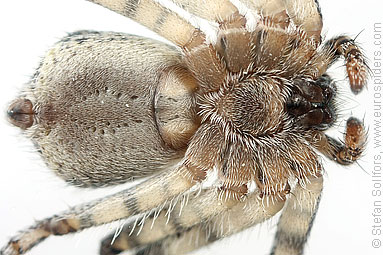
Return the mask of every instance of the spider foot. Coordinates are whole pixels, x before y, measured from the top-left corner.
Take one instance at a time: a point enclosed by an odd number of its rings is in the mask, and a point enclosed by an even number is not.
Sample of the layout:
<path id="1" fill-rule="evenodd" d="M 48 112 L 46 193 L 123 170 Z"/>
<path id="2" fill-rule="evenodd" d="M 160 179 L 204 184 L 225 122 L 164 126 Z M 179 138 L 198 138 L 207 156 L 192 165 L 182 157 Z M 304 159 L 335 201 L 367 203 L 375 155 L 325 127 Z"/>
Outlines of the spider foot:
<path id="1" fill-rule="evenodd" d="M 352 117 L 347 120 L 345 139 L 343 147 L 336 155 L 337 160 L 343 164 L 350 164 L 359 159 L 365 147 L 366 141 L 366 131 L 364 130 L 364 126 L 362 122 L 356 118 Z"/>
<path id="2" fill-rule="evenodd" d="M 367 138 L 367 133 L 364 127 L 363 122 L 354 117 L 350 117 L 347 122 L 346 126 L 346 130 L 344 138 L 344 141 L 339 141 L 325 134 L 321 131 L 314 131 L 312 136 L 308 141 L 317 149 L 327 157 L 335 161 L 340 164 L 344 165 L 348 165 L 353 163 L 358 160 L 361 156 L 364 150 L 366 144 Z"/>
<path id="3" fill-rule="evenodd" d="M 73 232 L 77 231 L 79 227 L 79 222 L 75 219 L 59 219 L 52 217 L 54 218 L 47 219 L 37 223 L 36 225 L 30 228 L 11 239 L 9 242 L 0 252 L 1 255 L 19 255 L 24 254 L 32 248 L 51 235 L 64 235 Z"/>

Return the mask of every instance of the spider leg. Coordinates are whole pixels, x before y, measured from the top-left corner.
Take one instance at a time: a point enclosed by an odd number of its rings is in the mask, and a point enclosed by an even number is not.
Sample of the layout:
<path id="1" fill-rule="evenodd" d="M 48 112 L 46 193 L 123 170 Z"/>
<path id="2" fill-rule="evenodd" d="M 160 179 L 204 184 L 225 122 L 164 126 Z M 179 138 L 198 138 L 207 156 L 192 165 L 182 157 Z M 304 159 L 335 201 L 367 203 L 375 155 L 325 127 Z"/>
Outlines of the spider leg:
<path id="1" fill-rule="evenodd" d="M 0 252 L 3 255 L 13 255 L 24 254 L 34 246 L 46 238 L 52 235 L 63 235 L 79 231 L 83 229 L 107 223 L 132 216 L 147 212 L 163 204 L 191 188 L 196 183 L 186 176 L 186 170 L 184 166 L 180 167 L 170 172 L 166 172 L 145 181 L 138 185 L 107 197 L 84 204 L 68 210 L 62 213 L 38 222 L 34 225 L 15 236 L 9 242 Z"/>
<path id="2" fill-rule="evenodd" d="M 317 177 L 311 176 L 309 182 L 303 187 L 298 183 L 296 188 L 294 189 L 293 194 L 286 203 L 279 221 L 273 247 L 271 254 L 274 255 L 298 255 L 303 253 L 304 245 L 306 242 L 312 226 L 318 207 L 323 184 L 323 176 Z"/>
<path id="3" fill-rule="evenodd" d="M 220 239 L 213 234 L 210 234 L 204 229 L 199 225 L 184 232 L 173 235 L 156 242 L 148 245 L 134 253 L 136 255 L 176 255 L 187 254 L 201 247 L 208 245 L 213 242 Z"/>
<path id="4" fill-rule="evenodd" d="M 300 27 L 306 32 L 308 36 L 312 38 L 317 45 L 319 45 L 321 41 L 321 33 L 323 25 L 322 16 L 319 4 L 317 0 L 284 0 L 285 2 L 287 11 L 289 16 L 293 21 L 295 25 Z"/>
<path id="5" fill-rule="evenodd" d="M 139 249 L 138 254 L 183 254 L 192 251 L 222 238 L 241 231 L 251 226 L 264 221 L 276 214 L 283 206 L 285 202 L 285 197 L 274 197 L 272 202 L 266 202 L 271 197 L 261 199 L 258 192 L 253 193 L 247 197 L 246 201 L 242 202 L 230 199 L 226 200 L 219 200 L 217 192 L 210 190 L 199 196 L 191 199 L 181 210 L 180 202 L 172 211 L 170 216 L 166 210 L 161 212 L 158 216 L 152 215 L 147 219 L 141 229 L 138 225 L 133 229 L 133 224 L 125 226 L 123 231 L 111 245 L 114 236 L 112 235 L 103 240 L 101 250 L 101 255 L 106 255 L 117 254 L 123 251 L 133 249 Z"/>
<path id="6" fill-rule="evenodd" d="M 295 25 L 303 29 L 309 37 L 313 39 L 316 45 L 319 45 L 321 40 L 321 33 L 323 25 L 322 18 L 318 1 L 314 0 L 270 0 L 262 0 L 258 1 L 252 0 L 242 0 L 248 7 L 254 10 L 262 16 L 266 18 L 266 24 L 273 26 L 277 26 L 281 28 L 287 28 L 290 23 L 290 18 L 294 23 Z"/>
<path id="7" fill-rule="evenodd" d="M 352 117 L 348 119 L 346 126 L 346 131 L 343 143 L 327 135 L 321 131 L 314 131 L 313 136 L 307 140 L 318 150 L 327 157 L 332 160 L 338 163 L 343 165 L 347 165 L 351 164 L 360 158 L 364 150 L 367 138 L 367 134 L 362 122 L 355 118 Z"/>
<path id="8" fill-rule="evenodd" d="M 269 66 L 271 64 L 273 68 L 283 70 L 286 76 L 290 77 L 299 73 L 306 74 L 316 67 L 317 63 L 321 63 L 328 59 L 326 55 L 322 56 L 316 53 L 317 47 L 321 41 L 322 20 L 319 7 L 316 0 L 270 0 L 272 1 L 264 0 L 257 1 L 251 0 L 242 0 L 246 5 L 260 15 L 261 18 L 255 29 L 259 35 L 255 37 L 261 42 L 261 47 L 254 47 L 257 51 L 257 56 Z M 296 27 L 291 29 L 291 20 Z M 278 59 L 283 60 L 275 65 Z"/>
<path id="9" fill-rule="evenodd" d="M 346 69 L 352 91 L 356 94 L 360 92 L 367 83 L 368 73 L 369 68 L 368 68 L 365 56 L 354 40 L 347 36 L 340 36 L 329 40 L 325 43 L 324 48 L 332 53 L 332 58 L 330 64 L 332 63 L 341 56 L 343 56 L 345 60 L 346 64 Z"/>
<path id="10" fill-rule="evenodd" d="M 184 197 L 182 202 L 178 202 L 176 205 L 169 204 L 160 212 L 155 212 L 125 226 L 122 232 L 117 238 L 113 244 L 111 242 L 115 236 L 113 234 L 102 241 L 101 254 L 112 254 L 113 251 L 119 251 L 135 249 L 154 243 L 175 234 L 184 232 L 195 225 L 205 221 L 215 215 L 227 210 L 239 202 L 234 200 L 228 200 L 219 202 L 219 194 L 214 190 L 208 190 L 197 196 L 191 199 Z M 189 200 L 186 205 L 186 199 Z"/>
<path id="11" fill-rule="evenodd" d="M 256 14 L 260 15 L 262 23 L 270 27 L 276 27 L 284 29 L 288 27 L 290 20 L 287 14 L 285 5 L 284 0 L 260 0 L 256 1 L 252 0 L 241 0 L 245 5 L 252 10 L 256 12 Z"/>
<path id="12" fill-rule="evenodd" d="M 189 200 L 187 204 L 184 204 L 187 198 L 185 196 L 182 203 L 178 203 L 174 205 L 171 204 L 166 208 L 160 212 L 154 212 L 150 215 L 146 217 L 145 216 L 136 222 L 132 223 L 124 228 L 124 232 L 116 239 L 115 246 L 111 245 L 108 246 L 108 240 L 111 240 L 112 236 L 108 237 L 103 243 L 104 245 L 101 249 L 101 254 L 107 254 L 105 250 L 117 250 L 117 247 L 124 247 L 125 250 L 139 247 L 162 239 L 170 235 L 185 231 L 191 227 L 217 214 L 227 210 L 239 201 L 231 200 L 219 201 L 219 195 L 213 188 L 196 197 Z"/>
<path id="13" fill-rule="evenodd" d="M 76 207 L 57 215 L 38 222 L 34 225 L 13 238 L 9 242 L 1 251 L 3 255 L 16 255 L 23 254 L 44 239 L 52 235 L 62 235 L 82 230 L 90 227 L 112 222 L 118 220 L 123 219 L 157 210 L 168 202 L 180 196 L 196 184 L 206 178 L 207 171 L 211 170 L 219 159 L 222 154 L 223 140 L 217 139 L 223 135 L 221 131 L 212 125 L 202 125 L 197 131 L 195 136 L 190 142 L 183 161 L 178 165 L 133 187 L 112 195 Z"/>
<path id="14" fill-rule="evenodd" d="M 145 26 L 180 47 L 191 48 L 204 42 L 205 36 L 197 29 L 177 14 L 166 8 L 153 0 L 124 0 L 120 1 L 98 0 L 88 0 L 114 11 L 135 21 Z"/>
<path id="15" fill-rule="evenodd" d="M 187 11 L 195 15 L 210 21 L 221 23 L 226 22 L 233 19 L 233 15 L 238 15 L 238 9 L 228 0 L 215 0 L 211 1 L 199 0 L 171 0 L 175 3 Z"/>

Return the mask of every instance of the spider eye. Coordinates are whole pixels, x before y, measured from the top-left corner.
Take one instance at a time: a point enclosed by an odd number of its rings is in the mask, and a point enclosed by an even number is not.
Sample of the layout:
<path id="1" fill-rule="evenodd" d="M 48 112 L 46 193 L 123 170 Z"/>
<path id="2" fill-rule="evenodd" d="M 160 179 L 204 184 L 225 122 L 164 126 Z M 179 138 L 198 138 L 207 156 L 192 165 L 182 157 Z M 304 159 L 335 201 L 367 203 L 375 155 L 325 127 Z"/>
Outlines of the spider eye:
<path id="1" fill-rule="evenodd" d="M 331 103 L 336 91 L 331 79 L 325 75 L 324 76 L 315 81 L 307 81 L 299 79 L 295 80 L 291 96 L 287 101 L 286 104 L 287 111 L 295 118 L 296 122 L 305 127 L 311 128 L 312 127 L 321 130 L 327 129 L 335 120 L 336 115 L 334 113 L 333 104 Z"/>
<path id="2" fill-rule="evenodd" d="M 308 112 L 311 108 L 311 104 L 300 95 L 296 94 L 293 94 L 289 99 L 286 104 L 287 108 L 289 113 L 295 116 L 298 116 Z"/>

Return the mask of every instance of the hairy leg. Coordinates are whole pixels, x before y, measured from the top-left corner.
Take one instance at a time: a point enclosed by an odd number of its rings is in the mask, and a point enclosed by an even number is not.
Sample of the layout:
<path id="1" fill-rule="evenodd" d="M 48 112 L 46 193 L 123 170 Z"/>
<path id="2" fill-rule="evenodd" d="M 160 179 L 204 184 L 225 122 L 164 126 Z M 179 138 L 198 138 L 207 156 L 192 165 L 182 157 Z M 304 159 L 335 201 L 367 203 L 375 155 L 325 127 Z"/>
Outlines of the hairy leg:
<path id="1" fill-rule="evenodd" d="M 291 196 L 285 206 L 278 224 L 278 227 L 274 242 L 273 248 L 271 254 L 274 255 L 298 255 L 303 254 L 304 245 L 306 242 L 312 226 L 318 207 L 323 184 L 323 176 L 317 177 L 312 176 L 309 183 L 307 183 L 304 188 L 298 183 Z"/>
<path id="2" fill-rule="evenodd" d="M 367 136 L 366 131 L 362 122 L 356 118 L 350 117 L 347 122 L 345 136 L 343 141 L 339 141 L 327 135 L 321 131 L 314 131 L 313 135 L 308 140 L 314 147 L 327 157 L 332 160 L 338 163 L 343 165 L 347 165 L 351 164 L 360 158 L 364 150 L 366 144 Z"/>
<path id="3" fill-rule="evenodd" d="M 271 27 L 275 27 L 285 29 L 290 25 L 290 19 L 287 13 L 285 5 L 284 0 L 260 0 L 256 1 L 252 0 L 241 0 L 248 8 L 254 11 L 256 15 L 259 15 L 258 19 L 261 18 L 260 21 L 265 25 Z"/>
<path id="4" fill-rule="evenodd" d="M 238 12 L 237 8 L 228 0 L 212 0 L 208 1 L 204 0 L 171 0 L 182 8 L 191 13 L 207 20 L 221 23 L 230 20 L 234 14 Z"/>
<path id="5" fill-rule="evenodd" d="M 367 65 L 366 58 L 359 47 L 354 40 L 347 36 L 340 36 L 329 40 L 325 42 L 324 49 L 329 50 L 332 54 L 333 57 L 330 63 L 331 64 L 341 56 L 343 56 L 345 60 L 346 68 L 352 92 L 355 94 L 359 93 L 367 83 L 369 67 Z"/>
<path id="6" fill-rule="evenodd" d="M 15 236 L 9 242 L 1 251 L 1 255 L 15 255 L 24 254 L 34 246 L 46 238 L 52 235 L 64 235 L 69 233 L 76 232 L 89 227 L 96 226 L 143 213 L 147 212 L 162 205 L 182 193 L 191 188 L 194 184 L 187 175 L 183 166 L 170 172 L 166 172 L 147 180 L 136 186 L 104 198 L 81 205 L 68 210 L 62 213 L 38 222 L 34 225 Z"/>
<path id="7" fill-rule="evenodd" d="M 101 249 L 101 254 L 111 254 L 111 251 L 126 250 L 138 248 L 158 241 L 173 235 L 187 231 L 192 227 L 206 221 L 212 217 L 225 211 L 237 204 L 239 201 L 229 199 L 227 200 L 219 200 L 219 193 L 214 190 L 206 190 L 201 194 L 194 198 L 184 197 L 182 201 L 172 205 L 172 203 L 160 212 L 154 212 L 148 216 L 145 216 L 124 227 L 123 231 L 117 238 L 113 244 L 110 243 L 114 239 L 114 235 L 109 236 L 103 241 Z"/>
<path id="8" fill-rule="evenodd" d="M 295 25 L 301 27 L 307 34 L 310 37 L 315 41 L 317 45 L 321 43 L 321 33 L 323 25 L 322 16 L 319 4 L 317 0 L 284 0 L 285 2 L 287 11 L 289 16 L 293 21 Z"/>
<path id="9" fill-rule="evenodd" d="M 152 243 L 137 251 L 134 255 L 179 255 L 186 254 L 195 250 L 199 248 L 207 245 L 219 239 L 214 233 L 208 233 L 205 229 L 198 225 L 184 232 L 173 235 L 156 242 Z"/>
<path id="10" fill-rule="evenodd" d="M 267 18 L 275 24 L 282 28 L 286 28 L 289 24 L 289 18 L 293 21 L 295 25 L 305 31 L 308 36 L 312 38 L 317 45 L 319 45 L 321 40 L 321 33 L 323 25 L 322 18 L 318 1 L 314 0 L 270 0 L 242 0 L 248 7 L 254 10 L 259 14 Z"/>
<path id="11" fill-rule="evenodd" d="M 191 45 L 200 45 L 204 40 L 204 35 L 197 29 L 177 14 L 166 8 L 153 0 L 121 0 L 117 1 L 109 0 L 88 0 L 90 1 L 112 10 L 133 20 L 147 27 L 161 36 L 181 47 L 191 47 Z"/>
<path id="12" fill-rule="evenodd" d="M 246 201 L 240 202 L 233 200 L 219 200 L 217 191 L 208 191 L 198 197 L 192 199 L 184 206 L 177 204 L 170 214 L 166 209 L 158 215 L 153 214 L 145 219 L 141 219 L 137 222 L 144 222 L 142 226 L 134 226 L 134 223 L 125 226 L 121 234 L 112 242 L 114 235 L 110 235 L 102 242 L 101 253 L 103 255 L 117 254 L 126 250 L 139 249 L 139 254 L 183 254 L 194 250 L 227 236 L 234 234 L 254 225 L 264 221 L 276 214 L 283 206 L 285 201 L 285 197 L 268 197 L 260 198 L 259 193 L 253 193 L 247 197 Z"/>

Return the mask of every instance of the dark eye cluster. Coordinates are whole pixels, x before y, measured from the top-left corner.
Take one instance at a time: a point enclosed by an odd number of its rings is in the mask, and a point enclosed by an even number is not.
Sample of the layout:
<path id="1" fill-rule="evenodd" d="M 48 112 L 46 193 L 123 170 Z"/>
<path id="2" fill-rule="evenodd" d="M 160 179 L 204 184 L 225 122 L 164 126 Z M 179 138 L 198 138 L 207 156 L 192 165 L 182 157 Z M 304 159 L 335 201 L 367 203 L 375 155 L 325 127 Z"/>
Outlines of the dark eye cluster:
<path id="1" fill-rule="evenodd" d="M 336 93 L 336 88 L 331 78 L 327 75 L 323 75 L 316 81 L 309 80 L 309 81 L 301 79 L 294 80 L 291 95 L 288 99 L 286 105 L 288 113 L 295 118 L 295 123 L 306 128 L 315 128 L 321 130 L 328 129 L 336 120 L 336 111 L 333 100 Z"/>

